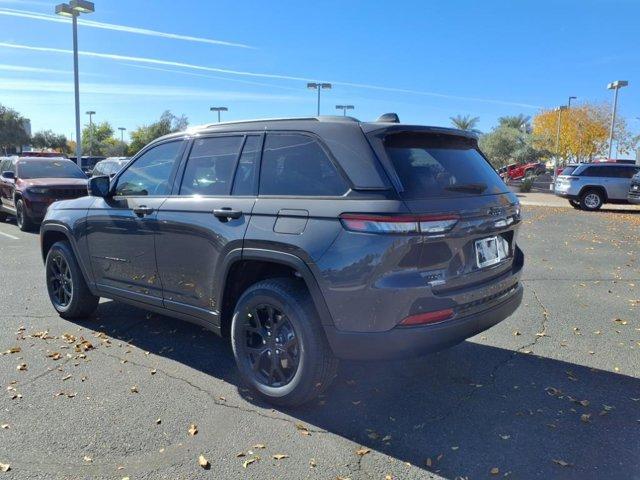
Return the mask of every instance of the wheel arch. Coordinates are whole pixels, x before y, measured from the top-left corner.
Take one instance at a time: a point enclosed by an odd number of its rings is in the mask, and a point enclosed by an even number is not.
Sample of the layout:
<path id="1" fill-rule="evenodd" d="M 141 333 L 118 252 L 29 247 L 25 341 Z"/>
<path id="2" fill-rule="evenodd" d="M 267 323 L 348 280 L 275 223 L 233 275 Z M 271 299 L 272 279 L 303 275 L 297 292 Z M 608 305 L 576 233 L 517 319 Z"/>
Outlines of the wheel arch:
<path id="1" fill-rule="evenodd" d="M 586 191 L 591 190 L 596 190 L 600 192 L 603 196 L 603 203 L 608 201 L 608 195 L 605 187 L 601 185 L 586 185 L 581 188 L 578 197 L 582 197 L 582 196 Z"/>
<path id="2" fill-rule="evenodd" d="M 225 258 L 223 264 L 219 267 L 216 283 L 219 287 L 218 302 L 220 317 L 220 331 L 223 336 L 228 334 L 233 313 L 238 298 L 248 287 L 264 279 L 291 276 L 299 278 L 305 285 L 309 292 L 322 325 L 333 325 L 332 318 L 314 274 L 306 263 L 295 255 L 288 253 L 272 250 L 252 248 L 239 248 L 230 252 Z"/>

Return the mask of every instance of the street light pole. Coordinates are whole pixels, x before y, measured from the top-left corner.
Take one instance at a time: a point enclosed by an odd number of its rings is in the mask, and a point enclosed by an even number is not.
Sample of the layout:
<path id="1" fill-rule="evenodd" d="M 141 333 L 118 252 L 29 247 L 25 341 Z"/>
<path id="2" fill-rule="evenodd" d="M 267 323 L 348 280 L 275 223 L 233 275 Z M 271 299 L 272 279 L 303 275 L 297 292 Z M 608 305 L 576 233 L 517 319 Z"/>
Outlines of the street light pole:
<path id="1" fill-rule="evenodd" d="M 122 127 L 118 127 L 118 129 L 121 133 L 121 156 L 124 156 L 124 133 L 126 130 L 126 128 Z"/>
<path id="2" fill-rule="evenodd" d="M 311 82 L 307 83 L 307 89 L 317 90 L 317 116 L 320 116 L 320 106 L 321 90 L 324 89 L 331 89 L 333 84 L 329 83 L 322 83 Z"/>
<path id="3" fill-rule="evenodd" d="M 609 141 L 609 152 L 608 159 L 612 158 L 613 139 L 614 135 L 614 129 L 616 116 L 618 95 L 618 91 L 620 88 L 628 86 L 628 81 L 619 80 L 610 83 L 607 85 L 607 89 L 614 89 L 614 102 L 611 121 Z"/>
<path id="4" fill-rule="evenodd" d="M 571 108 L 571 104 L 572 100 L 574 100 L 578 98 L 575 96 L 569 96 L 568 99 L 568 103 L 567 108 L 569 109 Z"/>
<path id="5" fill-rule="evenodd" d="M 562 111 L 568 108 L 565 106 L 559 106 L 554 110 L 558 112 L 557 123 L 557 127 L 556 150 L 556 158 L 554 164 L 553 186 L 554 190 L 557 178 L 557 172 L 559 160 L 560 143 L 561 121 L 561 115 Z"/>
<path id="6" fill-rule="evenodd" d="M 96 114 L 96 112 L 94 111 L 87 111 L 86 114 L 89 115 L 89 156 L 92 156 L 93 138 L 93 131 L 92 116 Z"/>
<path id="7" fill-rule="evenodd" d="M 76 134 L 76 160 L 78 165 L 81 166 L 82 150 L 80 120 L 79 82 L 78 53 L 77 24 L 77 17 L 82 13 L 91 13 L 95 11 L 94 5 L 92 2 L 84 0 L 71 0 L 69 4 L 65 3 L 60 4 L 55 7 L 55 13 L 62 16 L 71 17 L 72 21 L 73 47 L 74 73 L 75 118 Z"/>
<path id="8" fill-rule="evenodd" d="M 221 112 L 224 111 L 224 112 L 228 111 L 228 108 L 226 107 L 212 107 L 211 106 L 210 111 L 214 111 L 217 112 L 217 118 L 219 124 L 221 120 Z"/>
<path id="9" fill-rule="evenodd" d="M 346 111 L 349 110 L 353 110 L 355 107 L 352 105 L 336 105 L 335 108 L 343 111 L 343 116 L 346 116 Z"/>

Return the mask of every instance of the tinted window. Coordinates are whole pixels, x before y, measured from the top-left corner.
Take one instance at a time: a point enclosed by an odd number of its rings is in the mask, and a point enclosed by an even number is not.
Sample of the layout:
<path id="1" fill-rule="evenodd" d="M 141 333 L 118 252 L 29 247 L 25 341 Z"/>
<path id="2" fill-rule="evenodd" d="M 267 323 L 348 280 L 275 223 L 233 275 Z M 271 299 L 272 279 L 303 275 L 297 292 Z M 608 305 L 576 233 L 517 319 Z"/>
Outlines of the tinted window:
<path id="1" fill-rule="evenodd" d="M 249 136 L 246 140 L 238 165 L 234 180 L 234 184 L 232 192 L 233 195 L 254 195 L 256 178 L 258 168 L 257 168 L 260 156 L 261 137 L 255 136 Z"/>
<path id="2" fill-rule="evenodd" d="M 594 166 L 587 166 L 580 174 L 581 176 L 590 177 L 607 177 L 612 176 L 611 173 L 613 172 L 608 172 L 609 168 L 608 167 Z"/>
<path id="3" fill-rule="evenodd" d="M 474 140 L 458 137 L 420 133 L 416 132 L 391 135 L 385 138 L 385 149 L 395 169 L 404 189 L 402 196 L 409 199 L 416 199 L 443 196 L 471 195 L 507 192 L 508 188 L 478 150 Z"/>
<path id="4" fill-rule="evenodd" d="M 180 195 L 226 195 L 230 194 L 233 173 L 241 146 L 243 137 L 220 137 L 204 138 L 195 140 L 186 166 L 180 191 Z"/>
<path id="5" fill-rule="evenodd" d="M 266 137 L 260 179 L 260 195 L 324 196 L 341 196 L 348 190 L 348 186 L 324 151 L 314 139 L 308 136 L 299 134 L 271 134 Z"/>
<path id="6" fill-rule="evenodd" d="M 19 161 L 17 165 L 17 176 L 22 179 L 45 178 L 86 178 L 86 176 L 78 166 L 72 162 L 67 160 L 46 160 L 29 160 Z"/>
<path id="7" fill-rule="evenodd" d="M 633 177 L 638 170 L 637 168 L 631 167 L 627 167 L 619 166 L 621 167 L 617 167 L 617 174 L 616 176 L 620 178 L 626 178 L 628 179 Z"/>
<path id="8" fill-rule="evenodd" d="M 562 170 L 560 174 L 563 175 L 571 175 L 574 170 L 576 170 L 577 166 L 568 166 L 563 169 Z"/>
<path id="9" fill-rule="evenodd" d="M 170 191 L 170 180 L 183 144 L 183 141 L 165 143 L 152 148 L 136 159 L 117 180 L 116 195 L 127 196 L 154 195 L 167 195 Z"/>

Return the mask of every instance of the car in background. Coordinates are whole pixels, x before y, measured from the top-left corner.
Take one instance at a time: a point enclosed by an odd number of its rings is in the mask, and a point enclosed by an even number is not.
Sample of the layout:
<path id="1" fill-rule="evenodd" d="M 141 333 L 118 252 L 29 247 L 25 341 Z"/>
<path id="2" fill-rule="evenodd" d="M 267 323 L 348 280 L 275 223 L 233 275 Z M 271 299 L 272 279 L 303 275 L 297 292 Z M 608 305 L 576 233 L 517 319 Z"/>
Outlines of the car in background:
<path id="1" fill-rule="evenodd" d="M 91 174 L 92 177 L 99 176 L 105 176 L 113 177 L 123 166 L 127 164 L 129 157 L 109 157 L 104 160 L 99 161 L 95 166 Z"/>
<path id="2" fill-rule="evenodd" d="M 634 204 L 640 204 L 640 172 L 634 175 L 631 180 L 630 186 L 627 199 L 628 199 L 629 203 Z"/>
<path id="3" fill-rule="evenodd" d="M 66 155 L 56 152 L 47 152 L 29 151 L 25 151 L 17 155 L 20 157 L 27 157 L 50 158 L 55 158 L 57 159 L 62 158 L 66 158 Z"/>
<path id="4" fill-rule="evenodd" d="M 589 163 L 577 165 L 573 168 L 568 167 L 563 170 L 562 175 L 557 177 L 554 190 L 555 194 L 567 199 L 574 208 L 591 211 L 600 209 L 604 203 L 629 203 L 628 198 L 632 177 L 640 171 L 640 166 L 621 163 L 606 163 Z"/>
<path id="5" fill-rule="evenodd" d="M 25 232 L 31 230 L 42 221 L 50 204 L 56 201 L 81 197 L 87 195 L 87 177 L 77 165 L 71 161 L 63 158 L 14 157 L 3 160 L 0 166 L 0 196 L 1 200 L 0 211 L 0 220 L 5 220 L 8 215 L 15 216 L 18 227 Z"/>
<path id="6" fill-rule="evenodd" d="M 505 167 L 502 167 L 499 171 L 500 176 L 506 181 L 509 180 L 520 180 L 527 177 L 536 176 L 546 172 L 546 168 L 545 164 L 540 162 L 529 162 L 531 163 L 519 164 L 510 164 Z"/>
<path id="7" fill-rule="evenodd" d="M 107 158 L 103 156 L 82 156 L 81 159 L 80 167 L 87 176 L 91 176 L 93 169 L 98 162 Z M 77 156 L 68 157 L 70 160 L 77 164 Z"/>

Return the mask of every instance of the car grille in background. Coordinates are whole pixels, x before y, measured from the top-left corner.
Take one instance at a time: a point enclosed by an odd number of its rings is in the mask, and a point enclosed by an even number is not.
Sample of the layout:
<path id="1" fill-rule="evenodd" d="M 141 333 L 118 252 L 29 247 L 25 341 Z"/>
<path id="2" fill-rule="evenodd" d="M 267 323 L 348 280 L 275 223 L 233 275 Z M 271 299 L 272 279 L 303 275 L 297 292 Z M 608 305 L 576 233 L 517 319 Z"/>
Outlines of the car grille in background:
<path id="1" fill-rule="evenodd" d="M 87 195 L 87 191 L 86 187 L 84 188 L 64 188 L 60 189 L 56 188 L 50 188 L 50 196 L 59 199 L 69 199 L 76 198 Z"/>

